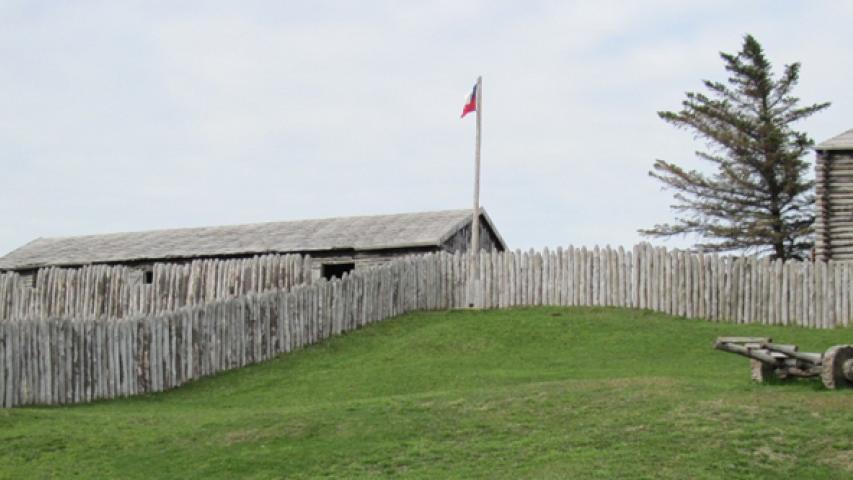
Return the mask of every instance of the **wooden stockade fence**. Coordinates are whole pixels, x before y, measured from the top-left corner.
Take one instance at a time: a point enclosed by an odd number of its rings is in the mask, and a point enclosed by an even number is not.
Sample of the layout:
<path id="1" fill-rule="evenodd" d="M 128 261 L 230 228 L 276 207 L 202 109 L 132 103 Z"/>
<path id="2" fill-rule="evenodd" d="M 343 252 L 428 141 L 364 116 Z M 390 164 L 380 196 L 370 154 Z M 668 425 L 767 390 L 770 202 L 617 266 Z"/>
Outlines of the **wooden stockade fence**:
<path id="1" fill-rule="evenodd" d="M 297 255 L 265 255 L 246 259 L 217 259 L 197 260 L 184 264 L 155 264 L 151 272 L 151 284 L 145 284 L 143 270 L 124 266 L 94 265 L 78 269 L 50 268 L 38 270 L 34 286 L 30 277 L 22 277 L 14 273 L 0 274 L 0 320 L 31 318 L 122 318 L 134 315 L 167 312 L 188 305 L 197 305 L 249 293 L 288 288 L 310 281 L 310 258 Z"/>
<path id="2" fill-rule="evenodd" d="M 35 404 L 67 404 L 167 390 L 204 376 L 254 363 L 368 324 L 411 311 L 467 307 L 468 261 L 466 255 L 440 253 L 403 258 L 374 269 L 355 272 L 341 280 L 326 281 L 187 307 L 157 315 L 140 315 L 119 319 L 37 319 L 0 321 L 0 403 L 4 407 Z M 767 260 L 700 255 L 642 245 L 631 250 L 571 248 L 533 252 L 484 252 L 480 259 L 480 304 L 488 309 L 525 305 L 599 305 L 649 309 L 681 316 L 747 323 L 820 327 L 849 326 L 851 266 L 846 263 L 775 262 Z"/>
<path id="3" fill-rule="evenodd" d="M 481 281 L 478 304 L 487 309 L 526 305 L 607 306 L 648 309 L 683 317 L 733 322 L 830 328 L 850 325 L 853 312 L 853 297 L 850 286 L 853 281 L 853 262 L 801 262 L 701 254 L 641 244 L 630 250 L 619 248 L 575 248 L 522 252 L 484 252 L 479 263 Z"/>
<path id="4" fill-rule="evenodd" d="M 460 279 L 462 256 L 442 255 L 403 259 L 387 266 L 356 273 L 341 280 L 325 281 L 293 288 L 243 296 L 198 306 L 189 306 L 163 315 L 97 320 L 53 319 L 43 320 L 15 320 L 0 323 L 0 403 L 4 407 L 38 404 L 61 405 L 167 390 L 201 377 L 258 362 L 334 335 L 413 310 L 446 309 L 464 301 L 465 285 Z"/>

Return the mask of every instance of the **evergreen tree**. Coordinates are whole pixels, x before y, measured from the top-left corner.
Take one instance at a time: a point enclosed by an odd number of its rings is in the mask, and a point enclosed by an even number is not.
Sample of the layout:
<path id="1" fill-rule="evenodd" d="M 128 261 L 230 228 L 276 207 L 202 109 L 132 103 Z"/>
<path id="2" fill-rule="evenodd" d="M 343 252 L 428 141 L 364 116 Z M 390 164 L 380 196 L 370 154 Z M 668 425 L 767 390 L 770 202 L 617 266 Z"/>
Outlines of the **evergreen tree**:
<path id="1" fill-rule="evenodd" d="M 805 178 L 809 164 L 804 158 L 813 142 L 806 134 L 792 129 L 792 124 L 828 107 L 828 102 L 799 107 L 799 99 L 790 94 L 798 81 L 800 64 L 787 65 L 779 78 L 775 80 L 771 66 L 758 41 L 748 34 L 744 39 L 742 50 L 736 54 L 720 53 L 729 76 L 726 83 L 704 80 L 708 94 L 688 92 L 679 112 L 663 111 L 657 113 L 663 120 L 679 128 L 691 130 L 708 142 L 709 150 L 696 152 L 698 157 L 712 163 L 716 168 L 714 175 L 708 175 L 661 160 L 656 161 L 650 175 L 664 183 L 664 188 L 674 190 L 676 218 L 672 224 L 664 224 L 640 231 L 644 235 L 662 237 L 695 233 L 703 239 L 694 246 L 703 250 L 718 252 L 737 250 L 762 254 L 770 253 L 774 259 L 807 258 L 813 243 L 814 201 L 814 182 Z"/>

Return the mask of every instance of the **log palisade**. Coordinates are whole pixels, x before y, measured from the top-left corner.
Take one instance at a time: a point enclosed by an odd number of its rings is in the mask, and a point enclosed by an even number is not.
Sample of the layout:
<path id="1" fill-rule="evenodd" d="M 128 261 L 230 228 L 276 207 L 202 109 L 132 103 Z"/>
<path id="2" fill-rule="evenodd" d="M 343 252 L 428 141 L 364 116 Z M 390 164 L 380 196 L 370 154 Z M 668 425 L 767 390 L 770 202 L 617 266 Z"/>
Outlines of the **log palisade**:
<path id="1" fill-rule="evenodd" d="M 299 283 L 274 279 L 278 273 L 297 280 L 306 272 L 307 257 L 258 258 L 253 265 L 208 265 L 200 278 L 227 278 L 227 283 L 199 283 L 168 276 L 158 277 L 165 289 L 151 295 L 162 309 L 111 316 L 127 297 L 112 297 L 116 280 L 95 271 L 63 277 L 67 273 L 53 272 L 54 278 L 70 278 L 71 282 L 50 284 L 50 293 L 31 288 L 28 300 L 52 299 L 40 307 L 56 314 L 12 316 L 0 320 L 0 406 L 69 404 L 166 390 L 204 376 L 254 363 L 368 324 L 416 310 L 438 310 L 468 307 L 468 254 L 441 252 L 400 258 L 379 267 L 346 273 L 343 278 Z M 533 305 L 589 305 L 649 309 L 689 318 L 756 324 L 789 325 L 822 328 L 849 327 L 853 297 L 848 294 L 853 262 L 787 262 L 755 258 L 706 255 L 639 244 L 632 249 L 571 247 L 538 251 L 480 252 L 481 281 L 475 296 L 483 309 Z M 0 303 L 10 312 L 28 311 L 17 305 L 18 274 L 0 275 Z M 240 286 L 239 294 L 219 298 L 200 294 L 231 284 Z M 59 293 L 82 288 L 89 276 L 98 280 L 86 299 Z M 259 265 L 292 265 L 292 268 L 259 269 Z"/>

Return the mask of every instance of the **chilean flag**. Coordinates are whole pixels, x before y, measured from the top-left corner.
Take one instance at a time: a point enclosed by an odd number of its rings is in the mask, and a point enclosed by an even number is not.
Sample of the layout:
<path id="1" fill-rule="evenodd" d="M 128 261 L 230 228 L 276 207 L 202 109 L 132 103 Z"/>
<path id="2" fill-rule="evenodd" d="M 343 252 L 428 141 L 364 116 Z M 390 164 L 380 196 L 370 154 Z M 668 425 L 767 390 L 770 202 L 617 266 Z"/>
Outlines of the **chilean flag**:
<path id="1" fill-rule="evenodd" d="M 462 118 L 469 113 L 477 110 L 477 85 L 475 84 L 471 93 L 467 99 L 465 104 L 460 118 Z"/>

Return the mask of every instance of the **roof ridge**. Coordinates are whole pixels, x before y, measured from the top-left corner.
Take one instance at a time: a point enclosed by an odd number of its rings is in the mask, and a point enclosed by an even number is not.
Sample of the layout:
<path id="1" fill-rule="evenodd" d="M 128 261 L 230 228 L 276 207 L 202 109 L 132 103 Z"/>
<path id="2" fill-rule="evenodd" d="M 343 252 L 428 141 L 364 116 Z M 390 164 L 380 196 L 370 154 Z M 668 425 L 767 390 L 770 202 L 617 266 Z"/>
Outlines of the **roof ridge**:
<path id="1" fill-rule="evenodd" d="M 274 225 L 281 224 L 326 221 L 337 220 L 347 220 L 402 216 L 412 216 L 419 215 L 470 212 L 470 209 L 449 209 L 442 210 L 415 212 L 406 212 L 386 214 L 362 215 L 356 215 L 333 217 L 325 217 L 289 220 L 278 220 L 258 222 L 190 227 L 160 228 L 148 230 L 135 230 L 115 232 L 74 235 L 51 237 L 39 237 L 24 245 L 25 246 L 38 240 L 48 241 L 59 240 L 80 239 L 92 237 L 102 237 L 124 235 L 133 235 L 151 233 L 162 233 L 197 230 L 235 228 Z"/>

